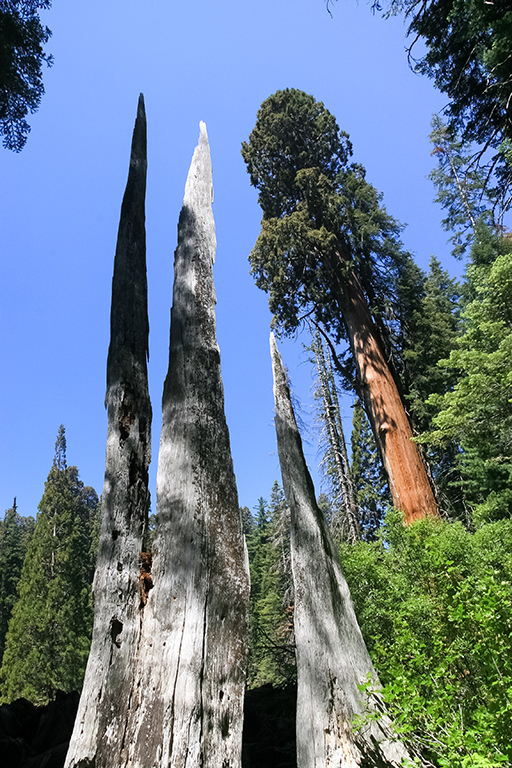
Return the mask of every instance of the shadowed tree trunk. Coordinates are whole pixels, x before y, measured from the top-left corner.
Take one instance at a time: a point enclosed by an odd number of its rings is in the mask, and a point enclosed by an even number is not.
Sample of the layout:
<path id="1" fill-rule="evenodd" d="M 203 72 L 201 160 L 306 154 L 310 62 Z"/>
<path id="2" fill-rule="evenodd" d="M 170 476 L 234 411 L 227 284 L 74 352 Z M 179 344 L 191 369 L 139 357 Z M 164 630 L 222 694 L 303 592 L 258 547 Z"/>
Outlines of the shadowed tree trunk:
<path id="1" fill-rule="evenodd" d="M 408 758 L 402 743 L 390 741 L 391 728 L 388 718 L 380 712 L 378 698 L 372 698 L 368 705 L 372 714 L 379 713 L 379 717 L 354 735 L 352 719 L 365 711 L 364 694 L 357 688 L 370 677 L 378 688 L 378 680 L 357 622 L 347 584 L 343 576 L 326 523 L 316 503 L 314 489 L 303 455 L 301 439 L 297 428 L 285 375 L 275 340 L 271 334 L 271 345 L 276 413 L 275 419 L 279 456 L 285 493 L 291 509 L 291 547 L 295 600 L 294 616 L 298 685 L 297 718 L 297 768 L 313 768 L 399 765 L 402 758 Z"/>
<path id="2" fill-rule="evenodd" d="M 127 714 L 132 701 L 134 667 L 139 644 L 141 624 L 140 559 L 149 506 L 148 473 L 150 458 L 151 409 L 147 381 L 148 331 L 145 226 L 146 148 L 146 123 L 143 98 L 141 94 L 133 136 L 129 175 L 122 206 L 112 285 L 111 336 L 107 365 L 107 391 L 108 423 L 105 478 L 102 500 L 102 522 L 97 566 L 94 581 L 95 617 L 92 644 L 77 718 L 66 762 L 66 766 L 119 766 L 126 734 Z"/>
<path id="3" fill-rule="evenodd" d="M 247 651 L 249 586 L 248 566 L 224 409 L 224 397 L 216 332 L 213 270 L 216 242 L 212 208 L 213 193 L 209 147 L 205 125 L 201 123 L 199 142 L 190 167 L 178 229 L 178 246 L 175 253 L 173 305 L 171 314 L 170 363 L 163 396 L 163 419 L 157 479 L 157 515 L 152 574 L 153 585 L 145 605 L 141 647 L 121 765 L 169 768 L 237 768 L 240 764 Z"/>

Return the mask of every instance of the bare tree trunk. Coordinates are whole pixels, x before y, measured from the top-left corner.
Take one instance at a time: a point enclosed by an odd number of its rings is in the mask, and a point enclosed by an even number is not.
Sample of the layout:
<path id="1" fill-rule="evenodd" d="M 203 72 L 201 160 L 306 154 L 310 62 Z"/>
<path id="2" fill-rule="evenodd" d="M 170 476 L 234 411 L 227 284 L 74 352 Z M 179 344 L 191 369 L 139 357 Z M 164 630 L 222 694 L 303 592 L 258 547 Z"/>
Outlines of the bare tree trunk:
<path id="1" fill-rule="evenodd" d="M 350 475 L 348 458 L 335 382 L 331 365 L 329 352 L 327 349 L 327 361 L 320 333 L 317 328 L 314 332 L 310 324 L 313 340 L 313 347 L 320 383 L 330 452 L 334 460 L 337 484 L 341 492 L 341 506 L 344 511 L 341 528 L 348 528 L 347 540 L 353 543 L 360 539 L 359 519 Z"/>
<path id="2" fill-rule="evenodd" d="M 215 319 L 215 296 L 212 270 L 216 245 L 212 203 L 211 164 L 206 130 L 203 124 L 187 180 L 176 249 L 169 369 L 163 396 L 163 422 L 157 483 L 157 534 L 153 552 L 142 551 L 149 503 L 147 479 L 151 411 L 147 388 L 146 365 L 148 331 L 145 270 L 144 197 L 146 167 L 144 110 L 141 96 L 134 134 L 129 181 L 122 209 L 113 285 L 112 332 L 107 369 L 109 418 L 102 526 L 98 564 L 94 583 L 95 622 L 91 652 L 79 710 L 66 765 L 75 768 L 240 768 L 248 630 L 249 572 L 227 430 Z"/>
<path id="3" fill-rule="evenodd" d="M 365 711 L 364 695 L 357 687 L 370 677 L 377 688 L 378 681 L 357 622 L 346 582 L 343 576 L 327 526 L 316 503 L 314 489 L 303 454 L 301 440 L 296 424 L 282 363 L 273 335 L 271 335 L 271 352 L 274 378 L 275 418 L 279 456 L 284 487 L 292 517 L 291 541 L 295 602 L 294 614 L 298 683 L 297 722 L 297 768 L 355 767 L 361 765 L 399 765 L 402 758 L 409 757 L 401 742 L 390 740 L 391 730 L 389 720 L 378 707 L 378 699 L 369 700 L 369 709 L 379 716 L 356 735 L 352 728 L 353 717 Z"/>
<path id="4" fill-rule="evenodd" d="M 439 514 L 434 496 L 419 449 L 412 440 L 412 432 L 399 391 L 384 353 L 383 347 L 360 283 L 353 269 L 348 269 L 344 260 L 340 255 L 339 262 L 333 270 L 337 300 L 346 326 L 352 352 L 355 360 L 362 399 L 387 473 L 394 506 L 403 511 L 407 524 L 426 516 Z"/>
<path id="5" fill-rule="evenodd" d="M 178 245 L 175 255 L 173 306 L 171 316 L 170 361 L 163 397 L 163 420 L 157 480 L 157 516 L 152 573 L 153 586 L 145 606 L 141 647 L 122 765 L 167 768 L 236 768 L 240 767 L 248 633 L 249 573 L 225 416 L 219 350 L 216 338 L 215 295 L 212 270 L 216 245 L 214 221 L 211 206 L 213 195 L 209 146 L 203 122 L 188 176 L 178 230 Z"/>
<path id="6" fill-rule="evenodd" d="M 133 136 L 129 175 L 122 205 L 112 287 L 111 336 L 107 366 L 107 391 L 108 423 L 105 477 L 102 501 L 102 522 L 97 565 L 94 581 L 95 617 L 92 644 L 78 713 L 66 762 L 66 766 L 119 766 L 126 735 L 127 715 L 132 699 L 134 670 L 141 629 L 139 560 L 149 507 L 148 470 L 150 459 L 151 410 L 147 380 L 148 331 L 145 226 L 146 150 L 146 123 L 143 98 L 141 94 Z"/>

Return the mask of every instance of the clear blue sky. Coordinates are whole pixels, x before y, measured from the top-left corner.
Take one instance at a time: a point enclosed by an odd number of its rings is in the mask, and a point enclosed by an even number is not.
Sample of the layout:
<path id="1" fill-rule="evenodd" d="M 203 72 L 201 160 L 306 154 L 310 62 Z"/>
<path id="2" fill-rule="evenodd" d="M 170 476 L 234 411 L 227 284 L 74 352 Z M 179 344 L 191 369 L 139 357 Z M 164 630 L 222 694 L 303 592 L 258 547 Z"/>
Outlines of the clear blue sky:
<path id="1" fill-rule="evenodd" d="M 21 155 L 0 150 L 1 397 L 0 516 L 16 495 L 20 514 L 35 515 L 52 461 L 56 434 L 60 423 L 66 426 L 69 464 L 78 465 L 82 481 L 102 493 L 106 426 L 104 402 L 112 270 L 120 207 L 127 176 L 131 136 L 139 92 L 144 92 L 148 122 L 147 242 L 150 325 L 150 388 L 154 410 L 152 484 L 154 489 L 160 425 L 160 401 L 168 360 L 169 316 L 176 229 L 188 168 L 203 119 L 207 125 L 212 156 L 218 248 L 216 264 L 217 318 L 227 413 L 240 504 L 253 508 L 259 496 L 268 497 L 273 480 L 280 477 L 274 433 L 267 297 L 252 283 L 247 258 L 259 231 L 260 211 L 240 154 L 240 143 L 248 137 L 261 102 L 278 88 L 297 87 L 322 100 L 354 142 L 354 159 L 367 167 L 367 179 L 383 192 L 388 211 L 408 226 L 402 238 L 423 268 L 434 252 L 452 272 L 456 269 L 440 225 L 442 211 L 431 202 L 435 192 L 426 177 L 433 166 L 428 138 L 432 113 L 443 106 L 443 97 L 407 67 L 403 19 L 382 20 L 363 1 L 341 0 L 332 6 L 332 19 L 322 0 L 216 0 L 89 0 L 85 2 L 55 1 L 43 18 L 54 34 L 47 47 L 56 60 L 53 68 L 44 72 L 46 92 L 39 112 L 30 119 L 32 131 Z M 307 423 L 313 378 L 299 339 L 280 345 Z M 312 428 L 305 449 L 319 492 L 317 438 Z"/>

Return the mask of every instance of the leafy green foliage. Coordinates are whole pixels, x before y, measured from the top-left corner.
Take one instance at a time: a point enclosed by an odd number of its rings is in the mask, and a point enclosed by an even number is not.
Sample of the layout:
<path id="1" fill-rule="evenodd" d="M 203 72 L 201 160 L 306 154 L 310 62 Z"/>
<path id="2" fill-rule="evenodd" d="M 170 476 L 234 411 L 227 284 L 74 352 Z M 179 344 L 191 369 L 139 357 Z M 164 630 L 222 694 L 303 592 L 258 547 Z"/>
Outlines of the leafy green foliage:
<path id="1" fill-rule="evenodd" d="M 43 61 L 50 67 L 53 58 L 45 54 L 42 48 L 51 35 L 50 29 L 42 25 L 38 13 L 38 9 L 51 7 L 51 0 L 0 0 L 0 133 L 3 137 L 3 147 L 20 152 L 26 142 L 30 128 L 25 118 L 28 112 L 34 113 L 39 107 L 44 90 L 41 70 Z"/>
<path id="2" fill-rule="evenodd" d="M 80 690 L 89 650 L 92 625 L 91 581 L 92 577 L 91 546 L 97 500 L 95 492 L 79 481 L 77 467 L 66 467 L 64 434 L 61 430 L 58 437 L 54 462 L 46 483 L 45 492 L 41 500 L 33 537 L 28 547 L 18 588 L 18 599 L 14 606 L 7 636 L 0 675 L 1 699 L 7 702 L 22 696 L 38 704 L 45 703 L 53 698 L 57 690 Z"/>
<path id="3" fill-rule="evenodd" d="M 428 273 L 412 277 L 409 286 L 401 284 L 401 292 L 408 291 L 404 304 L 401 326 L 403 333 L 400 343 L 401 371 L 405 389 L 405 398 L 413 427 L 416 433 L 428 430 L 432 427 L 432 420 L 437 412 L 436 406 L 428 399 L 430 395 L 442 396 L 453 388 L 457 379 L 457 373 L 443 365 L 438 365 L 439 360 L 447 358 L 455 347 L 461 333 L 460 306 L 461 286 L 443 269 L 436 257 L 431 257 Z M 454 483 L 459 476 L 455 461 L 459 450 L 457 440 L 451 440 L 442 445 L 430 445 L 425 452 L 441 508 L 452 516 L 465 518 L 465 510 L 461 496 Z"/>
<path id="4" fill-rule="evenodd" d="M 438 412 L 433 421 L 433 428 L 420 439 L 431 447 L 442 446 L 455 441 L 461 447 L 456 460 L 462 478 L 461 482 L 466 502 L 472 507 L 475 522 L 509 517 L 512 513 L 512 454 L 511 450 L 512 420 L 512 278 L 512 243 L 509 238 L 499 238 L 481 223 L 478 228 L 479 236 L 473 264 L 468 267 L 469 294 L 473 297 L 463 313 L 465 332 L 448 358 L 439 363 L 445 370 L 458 375 L 455 387 L 443 395 L 431 395 L 428 404 L 437 408 Z"/>
<path id="5" fill-rule="evenodd" d="M 271 95 L 262 105 L 248 142 L 242 143 L 242 152 L 253 185 L 258 188 L 263 215 L 260 235 L 250 256 L 251 270 L 258 286 L 269 293 L 269 306 L 274 315 L 274 324 L 285 332 L 293 332 L 307 314 L 332 330 L 337 341 L 347 337 L 340 311 L 333 272 L 342 277 L 343 270 L 357 270 L 369 303 L 377 318 L 385 319 L 396 291 L 397 271 L 409 255 L 404 253 L 398 237 L 402 226 L 387 213 L 381 204 L 382 196 L 366 181 L 364 168 L 357 164 L 347 165 L 352 149 L 346 133 L 340 131 L 334 118 L 320 101 L 296 89 L 288 89 Z"/>
<path id="6" fill-rule="evenodd" d="M 487 174 L 484 169 L 475 164 L 474 159 L 469 150 L 468 145 L 455 135 L 442 121 L 438 115 L 433 116 L 430 139 L 434 147 L 431 154 L 435 155 L 438 161 L 438 165 L 429 176 L 437 190 L 435 201 L 440 203 L 447 213 L 442 222 L 444 229 L 452 232 L 450 239 L 454 246 L 452 253 L 457 258 L 461 258 L 469 245 L 473 243 L 476 232 L 477 223 L 481 218 L 489 223 L 493 222 L 493 208 L 496 203 L 497 191 L 489 188 Z"/>
<path id="7" fill-rule="evenodd" d="M 352 547 L 342 546 L 342 562 L 362 631 L 383 685 L 383 693 L 398 733 L 407 743 L 412 753 L 436 765 L 453 768 L 482 765 L 497 767 L 511 762 L 510 730 L 512 725 L 510 694 L 512 687 L 512 521 L 504 520 L 489 524 L 472 534 L 459 523 L 449 524 L 440 520 L 426 519 L 405 528 L 398 512 L 387 516 L 381 540 L 373 544 L 361 542 Z"/>

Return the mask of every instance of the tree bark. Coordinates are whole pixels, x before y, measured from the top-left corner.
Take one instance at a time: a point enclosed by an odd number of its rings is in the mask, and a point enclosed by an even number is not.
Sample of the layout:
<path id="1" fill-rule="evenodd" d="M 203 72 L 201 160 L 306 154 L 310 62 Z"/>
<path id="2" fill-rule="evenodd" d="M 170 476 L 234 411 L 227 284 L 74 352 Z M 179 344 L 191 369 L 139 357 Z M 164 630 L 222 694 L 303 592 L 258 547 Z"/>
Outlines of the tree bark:
<path id="1" fill-rule="evenodd" d="M 236 768 L 240 767 L 248 632 L 249 570 L 229 443 L 216 333 L 213 270 L 216 242 L 212 209 L 211 162 L 204 124 L 189 172 L 178 230 L 171 329 L 169 370 L 163 395 L 163 421 L 157 482 L 157 534 L 153 552 L 145 552 L 143 544 L 149 504 L 147 481 L 151 411 L 147 387 L 146 364 L 148 333 L 145 260 L 144 199 L 146 169 L 144 108 L 141 96 L 133 140 L 130 173 L 122 209 L 114 272 L 110 345 L 107 370 L 108 436 L 99 559 L 94 582 L 95 620 L 92 645 L 80 706 L 66 762 L 67 768 Z"/>
<path id="2" fill-rule="evenodd" d="M 426 516 L 439 514 L 431 485 L 421 456 L 417 446 L 412 440 L 412 430 L 400 395 L 362 288 L 353 268 L 341 256 L 337 268 L 332 270 L 335 293 L 347 331 L 356 366 L 361 394 L 388 477 L 394 506 L 403 511 L 407 524 Z"/>
<path id="3" fill-rule="evenodd" d="M 147 379 L 148 330 L 145 227 L 146 149 L 146 122 L 143 98 L 141 94 L 133 136 L 128 181 L 122 205 L 112 284 L 111 337 L 107 365 L 107 394 L 108 422 L 105 477 L 102 501 L 102 523 L 97 564 L 93 585 L 95 616 L 92 644 L 79 708 L 65 766 L 119 766 L 126 735 L 127 716 L 133 693 L 133 676 L 140 636 L 141 620 L 140 616 L 139 563 L 149 508 L 148 471 L 150 456 L 151 409 Z"/>
<path id="4" fill-rule="evenodd" d="M 364 695 L 357 687 L 369 678 L 378 689 L 378 681 L 356 619 L 347 584 L 343 576 L 326 523 L 316 503 L 314 489 L 305 461 L 281 359 L 272 334 L 271 345 L 276 413 L 275 419 L 279 457 L 285 493 L 291 509 L 291 546 L 295 601 L 294 617 L 298 683 L 297 722 L 297 768 L 313 768 L 399 765 L 402 758 L 409 757 L 401 742 L 391 740 L 390 721 L 379 707 L 378 697 L 370 699 L 367 705 L 371 713 L 378 716 L 355 735 L 352 724 L 353 718 L 365 711 Z"/>
<path id="5" fill-rule="evenodd" d="M 121 765 L 167 768 L 239 768 L 241 761 L 242 733 L 248 633 L 249 572 L 224 409 L 224 398 L 216 331 L 213 271 L 216 243 L 212 208 L 213 193 L 209 146 L 205 127 L 202 122 L 199 141 L 190 167 L 178 229 L 178 246 L 175 253 L 173 305 L 171 314 L 170 361 L 163 397 L 163 419 L 157 479 L 157 516 L 152 573 L 153 585 L 145 605 L 139 659 Z"/>
<path id="6" fill-rule="evenodd" d="M 310 325 L 313 341 L 313 349 L 322 393 L 324 416 L 331 456 L 334 460 L 334 466 L 338 486 L 341 493 L 340 506 L 344 511 L 341 516 L 341 521 L 334 521 L 334 528 L 338 527 L 341 535 L 345 534 L 345 539 L 353 543 L 361 538 L 359 520 L 350 473 L 346 445 L 333 372 L 331 367 L 329 350 L 327 350 L 327 363 L 321 335 L 317 327 L 314 332 Z"/>

